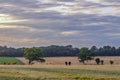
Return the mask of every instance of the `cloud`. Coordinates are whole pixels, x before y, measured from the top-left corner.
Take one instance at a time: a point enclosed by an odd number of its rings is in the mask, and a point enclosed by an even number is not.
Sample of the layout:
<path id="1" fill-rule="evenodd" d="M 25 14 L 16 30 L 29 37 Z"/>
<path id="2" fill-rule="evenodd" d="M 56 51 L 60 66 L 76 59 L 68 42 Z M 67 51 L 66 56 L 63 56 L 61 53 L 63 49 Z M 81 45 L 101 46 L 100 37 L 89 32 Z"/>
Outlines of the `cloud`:
<path id="1" fill-rule="evenodd" d="M 65 36 L 78 35 L 79 31 L 65 31 L 61 32 L 62 35 Z"/>
<path id="2" fill-rule="evenodd" d="M 7 45 L 15 47 L 31 46 L 40 46 L 56 44 L 60 45 L 64 45 L 71 44 L 77 47 L 97 45 L 100 46 L 109 44 L 112 45 L 119 46 L 116 42 L 120 40 L 114 36 L 120 37 L 119 36 L 120 27 L 119 29 L 120 21 L 120 13 L 119 9 L 120 5 L 119 4 L 120 0 L 18 0 L 0 0 L 0 37 L 1 37 L 0 41 L 1 45 Z"/>

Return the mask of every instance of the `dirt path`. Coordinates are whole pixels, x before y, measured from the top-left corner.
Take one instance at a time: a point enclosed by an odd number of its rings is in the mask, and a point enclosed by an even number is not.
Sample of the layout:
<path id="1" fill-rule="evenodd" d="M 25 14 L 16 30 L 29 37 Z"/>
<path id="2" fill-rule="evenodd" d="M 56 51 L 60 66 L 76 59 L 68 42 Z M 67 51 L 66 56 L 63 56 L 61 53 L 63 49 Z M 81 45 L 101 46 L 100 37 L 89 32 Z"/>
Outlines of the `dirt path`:
<path id="1" fill-rule="evenodd" d="M 16 58 L 25 64 L 28 64 L 28 60 L 23 57 L 16 57 Z"/>

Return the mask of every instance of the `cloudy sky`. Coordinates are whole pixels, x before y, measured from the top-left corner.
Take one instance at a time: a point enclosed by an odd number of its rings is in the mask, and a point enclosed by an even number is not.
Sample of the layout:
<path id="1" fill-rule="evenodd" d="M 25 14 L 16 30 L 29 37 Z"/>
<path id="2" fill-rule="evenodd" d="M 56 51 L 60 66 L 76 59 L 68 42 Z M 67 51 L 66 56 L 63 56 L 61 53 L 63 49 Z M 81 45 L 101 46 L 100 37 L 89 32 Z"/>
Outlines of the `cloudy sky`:
<path id="1" fill-rule="evenodd" d="M 100 46 L 108 45 L 115 46 L 120 46 L 120 0 L 0 0 L 0 45 L 5 45 L 13 47 L 29 47 L 38 46 L 59 45 L 66 45 L 70 44 L 74 46 L 75 47 L 82 47 L 84 46 L 89 47 L 93 45 Z"/>

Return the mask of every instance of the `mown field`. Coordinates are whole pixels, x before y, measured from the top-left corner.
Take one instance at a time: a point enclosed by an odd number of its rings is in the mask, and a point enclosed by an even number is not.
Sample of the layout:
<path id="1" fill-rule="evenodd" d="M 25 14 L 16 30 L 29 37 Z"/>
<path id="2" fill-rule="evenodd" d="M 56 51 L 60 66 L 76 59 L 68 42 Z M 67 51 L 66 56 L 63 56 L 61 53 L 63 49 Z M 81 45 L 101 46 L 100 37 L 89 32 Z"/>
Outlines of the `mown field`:
<path id="1" fill-rule="evenodd" d="M 0 65 L 4 65 L 2 64 L 6 65 L 10 65 L 17 64 L 18 65 L 19 63 L 19 65 L 24 63 L 19 60 L 13 57 L 0 57 Z"/>
<path id="2" fill-rule="evenodd" d="M 0 80 L 120 80 L 120 65 L 74 65 L 70 66 L 60 65 L 1 65 L 0 68 Z"/>
<path id="3" fill-rule="evenodd" d="M 81 65 L 83 64 L 79 62 L 78 57 L 45 57 L 46 62 L 44 63 L 33 62 L 35 63 L 33 64 L 40 64 L 40 65 L 44 64 L 45 66 L 45 64 L 50 65 L 48 64 L 52 65 L 50 64 L 55 65 L 64 65 L 66 60 L 67 62 L 71 61 L 72 63 L 72 65 Z M 114 61 L 114 65 L 120 65 L 120 57 L 118 56 L 113 56 L 109 57 L 108 56 L 104 57 L 94 57 L 97 58 L 101 58 L 99 59 L 104 60 L 104 65 L 110 65 L 110 60 Z M 24 59 L 26 58 L 20 57 L 16 57 L 17 59 L 21 61 L 25 64 L 28 64 L 28 60 Z M 95 65 L 96 64 L 95 60 L 92 60 L 88 62 L 85 62 L 90 65 Z"/>

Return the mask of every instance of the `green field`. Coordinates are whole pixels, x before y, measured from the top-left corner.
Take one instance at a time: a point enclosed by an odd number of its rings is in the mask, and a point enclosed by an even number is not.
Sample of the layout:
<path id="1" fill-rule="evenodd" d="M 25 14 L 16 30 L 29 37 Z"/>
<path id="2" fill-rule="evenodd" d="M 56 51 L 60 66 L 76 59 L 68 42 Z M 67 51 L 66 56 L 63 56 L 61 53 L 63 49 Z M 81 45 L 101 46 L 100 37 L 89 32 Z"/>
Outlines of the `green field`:
<path id="1" fill-rule="evenodd" d="M 110 66 L 112 65 L 101 65 L 103 66 L 95 65 L 79 65 L 73 66 L 57 65 L 8 65 L 10 66 L 6 65 L 7 66 L 1 65 L 0 68 L 0 80 L 120 80 L 120 66 L 118 65 Z"/>
<path id="2" fill-rule="evenodd" d="M 15 63 L 16 64 L 20 64 L 18 65 L 23 64 L 22 62 L 17 59 L 13 57 L 0 57 L 0 64 L 3 65 L 1 64 L 6 65 L 11 65 Z"/>

